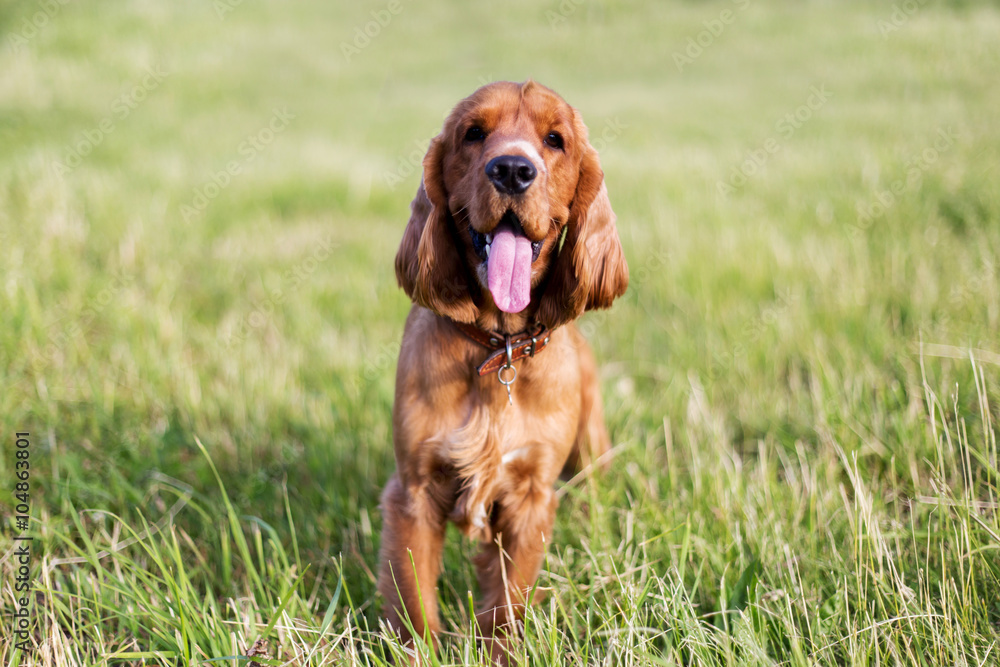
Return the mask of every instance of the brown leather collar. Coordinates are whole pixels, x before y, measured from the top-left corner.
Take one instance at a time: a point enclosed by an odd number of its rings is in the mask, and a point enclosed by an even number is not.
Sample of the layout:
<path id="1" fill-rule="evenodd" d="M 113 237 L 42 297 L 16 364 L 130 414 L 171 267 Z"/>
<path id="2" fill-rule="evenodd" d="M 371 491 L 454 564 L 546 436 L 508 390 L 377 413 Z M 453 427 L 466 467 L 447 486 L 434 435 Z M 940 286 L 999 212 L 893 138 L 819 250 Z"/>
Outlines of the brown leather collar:
<path id="1" fill-rule="evenodd" d="M 516 334 L 502 334 L 483 330 L 471 324 L 454 322 L 455 326 L 471 340 L 491 350 L 485 361 L 477 367 L 477 371 L 480 376 L 496 372 L 515 361 L 528 357 L 532 357 L 548 345 L 552 331 L 537 323 L 527 330 Z"/>

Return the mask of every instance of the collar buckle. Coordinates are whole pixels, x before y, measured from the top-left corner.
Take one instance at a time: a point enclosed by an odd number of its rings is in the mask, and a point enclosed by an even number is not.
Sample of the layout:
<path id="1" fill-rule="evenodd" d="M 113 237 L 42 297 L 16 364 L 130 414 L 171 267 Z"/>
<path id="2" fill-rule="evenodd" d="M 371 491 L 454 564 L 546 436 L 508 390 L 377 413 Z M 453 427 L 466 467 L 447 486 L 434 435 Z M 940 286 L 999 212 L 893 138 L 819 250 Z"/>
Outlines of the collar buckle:
<path id="1" fill-rule="evenodd" d="M 502 369 L 505 374 L 517 373 L 513 362 L 534 356 L 542 351 L 550 342 L 552 331 L 539 323 L 532 324 L 523 332 L 509 334 L 483 330 L 470 323 L 454 322 L 456 328 L 470 340 L 490 350 L 489 356 L 476 368 L 477 372 L 481 377 Z M 515 380 L 511 377 L 510 384 Z"/>

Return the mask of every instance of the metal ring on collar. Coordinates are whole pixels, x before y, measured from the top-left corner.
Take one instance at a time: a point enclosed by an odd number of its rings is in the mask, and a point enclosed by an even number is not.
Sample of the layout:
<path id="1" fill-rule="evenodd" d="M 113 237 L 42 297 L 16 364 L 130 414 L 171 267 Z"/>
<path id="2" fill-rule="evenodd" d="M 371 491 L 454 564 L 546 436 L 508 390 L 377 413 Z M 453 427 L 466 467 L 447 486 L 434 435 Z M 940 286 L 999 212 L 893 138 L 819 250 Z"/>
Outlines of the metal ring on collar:
<path id="1" fill-rule="evenodd" d="M 497 375 L 500 383 L 508 387 L 513 384 L 517 377 L 517 368 L 512 365 L 505 365 L 498 369 Z M 513 375 L 508 379 L 505 380 L 503 376 L 503 372 L 508 369 L 513 371 Z"/>

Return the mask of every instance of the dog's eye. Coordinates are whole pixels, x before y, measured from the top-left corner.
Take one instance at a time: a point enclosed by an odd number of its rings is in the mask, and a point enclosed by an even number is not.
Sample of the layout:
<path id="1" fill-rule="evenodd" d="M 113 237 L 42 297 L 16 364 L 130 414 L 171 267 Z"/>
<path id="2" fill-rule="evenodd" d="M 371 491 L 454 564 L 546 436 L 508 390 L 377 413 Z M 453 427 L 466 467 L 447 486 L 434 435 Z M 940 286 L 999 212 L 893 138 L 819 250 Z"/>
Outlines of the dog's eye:
<path id="1" fill-rule="evenodd" d="M 485 132 L 478 126 L 472 126 L 467 131 L 464 138 L 465 142 L 478 142 L 485 139 Z"/>
<path id="2" fill-rule="evenodd" d="M 564 146 L 563 139 L 561 135 L 557 132 L 550 132 L 545 139 L 545 143 L 552 148 L 562 150 Z"/>

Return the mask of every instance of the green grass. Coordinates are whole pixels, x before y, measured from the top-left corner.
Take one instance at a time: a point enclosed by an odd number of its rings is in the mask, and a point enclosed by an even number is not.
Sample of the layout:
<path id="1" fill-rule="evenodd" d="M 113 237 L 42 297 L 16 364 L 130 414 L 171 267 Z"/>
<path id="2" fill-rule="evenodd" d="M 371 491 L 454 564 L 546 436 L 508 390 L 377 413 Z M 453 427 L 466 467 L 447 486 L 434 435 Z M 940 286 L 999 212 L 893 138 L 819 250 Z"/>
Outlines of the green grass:
<path id="1" fill-rule="evenodd" d="M 541 581 L 549 596 L 528 614 L 518 652 L 527 664 L 660 665 L 989 665 L 1000 661 L 1000 477 L 996 434 L 1000 411 L 1000 125 L 999 9 L 981 2 L 924 3 L 889 33 L 892 3 L 597 2 L 401 4 L 402 10 L 349 63 L 340 47 L 389 3 L 247 2 L 222 15 L 213 3 L 66 3 L 5 2 L 0 9 L 0 544 L 0 663 L 7 665 L 193 664 L 243 654 L 262 636 L 280 665 L 384 665 L 400 648 L 380 639 L 375 580 L 380 524 L 378 493 L 393 468 L 390 423 L 395 357 L 409 303 L 395 284 L 392 262 L 418 179 L 413 160 L 455 102 L 487 80 L 534 78 L 564 94 L 602 140 L 601 156 L 632 275 L 630 290 L 611 312 L 590 314 L 581 322 L 600 359 L 607 417 L 617 453 L 609 471 L 566 486 Z M 439 591 L 447 631 L 434 665 L 477 664 L 469 613 L 474 546 L 451 532 Z M 15 648 L 15 436 L 31 432 L 32 651 Z M 733 20 L 680 72 L 673 57 L 728 8 Z M 718 191 L 756 150 L 763 164 L 725 196 Z M 812 86 L 830 94 L 788 132 L 787 117 L 808 102 Z M 260 135 L 278 109 L 295 115 L 280 132 Z M 48 18 L 30 39 L 13 40 L 38 11 Z M 208 184 L 233 160 L 239 171 L 216 193 Z M 870 218 L 858 217 L 897 182 L 899 192 Z M 89 138 L 89 149 L 72 170 L 58 167 Z M 199 194 L 215 194 L 194 216 L 184 214 Z M 260 133 L 259 149 L 240 145 Z"/>

